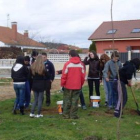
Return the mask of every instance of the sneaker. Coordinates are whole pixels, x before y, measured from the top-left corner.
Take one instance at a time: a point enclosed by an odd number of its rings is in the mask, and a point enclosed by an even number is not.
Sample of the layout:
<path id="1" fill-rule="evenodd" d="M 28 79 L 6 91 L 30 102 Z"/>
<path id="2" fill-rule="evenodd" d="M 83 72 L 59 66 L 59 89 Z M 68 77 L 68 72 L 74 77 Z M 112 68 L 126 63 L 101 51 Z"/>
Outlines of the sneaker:
<path id="1" fill-rule="evenodd" d="M 35 117 L 35 114 L 30 113 L 30 115 L 28 115 L 32 118 Z"/>
<path id="2" fill-rule="evenodd" d="M 78 104 L 78 107 L 81 107 L 81 104 Z"/>
<path id="3" fill-rule="evenodd" d="M 86 110 L 87 109 L 85 105 L 81 107 L 83 108 L 81 109 Z"/>
<path id="4" fill-rule="evenodd" d="M 43 117 L 43 115 L 42 114 L 38 114 L 34 116 L 37 118 Z"/>

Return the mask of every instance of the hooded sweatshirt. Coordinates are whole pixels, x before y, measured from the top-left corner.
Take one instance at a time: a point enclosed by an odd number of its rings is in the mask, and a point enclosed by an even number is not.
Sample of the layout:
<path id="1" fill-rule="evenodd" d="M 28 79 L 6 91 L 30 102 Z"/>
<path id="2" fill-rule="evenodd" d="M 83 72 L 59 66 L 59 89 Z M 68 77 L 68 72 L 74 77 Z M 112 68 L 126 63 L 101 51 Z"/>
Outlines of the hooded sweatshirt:
<path id="1" fill-rule="evenodd" d="M 64 66 L 62 73 L 61 82 L 61 86 L 67 89 L 77 90 L 82 88 L 83 83 L 84 85 L 85 77 L 85 67 L 83 63 L 81 61 L 79 57 L 71 57 L 70 60 L 65 63 Z"/>
<path id="2" fill-rule="evenodd" d="M 24 83 L 27 79 L 28 73 L 28 68 L 27 67 L 23 65 L 24 61 L 23 57 L 19 56 L 21 57 L 18 57 L 14 66 L 12 67 L 11 72 L 11 76 L 12 78 L 14 83 L 22 83 L 20 82 Z"/>

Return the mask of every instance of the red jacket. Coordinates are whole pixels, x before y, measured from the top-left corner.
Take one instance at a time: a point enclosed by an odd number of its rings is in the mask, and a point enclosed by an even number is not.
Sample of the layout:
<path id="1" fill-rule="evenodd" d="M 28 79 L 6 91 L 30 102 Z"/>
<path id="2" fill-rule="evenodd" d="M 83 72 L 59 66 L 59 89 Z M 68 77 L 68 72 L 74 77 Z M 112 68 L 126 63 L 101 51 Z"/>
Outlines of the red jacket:
<path id="1" fill-rule="evenodd" d="M 85 71 L 85 67 L 83 63 L 81 61 L 79 57 L 71 57 L 70 60 L 65 63 L 63 68 L 61 80 L 61 86 L 67 88 L 67 89 L 71 89 L 75 90 L 77 89 L 81 89 L 83 84 L 84 84 L 86 72 Z"/>

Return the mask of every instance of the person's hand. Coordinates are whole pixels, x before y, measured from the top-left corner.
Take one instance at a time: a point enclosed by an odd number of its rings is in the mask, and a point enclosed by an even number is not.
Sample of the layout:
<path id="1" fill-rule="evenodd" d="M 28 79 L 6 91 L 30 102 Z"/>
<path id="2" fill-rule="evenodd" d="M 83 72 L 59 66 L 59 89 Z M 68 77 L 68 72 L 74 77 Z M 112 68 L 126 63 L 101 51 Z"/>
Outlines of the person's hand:
<path id="1" fill-rule="evenodd" d="M 131 80 L 128 80 L 128 84 L 127 84 L 130 88 L 132 85 Z"/>
<path id="2" fill-rule="evenodd" d="M 102 83 L 102 80 L 100 80 L 100 83 Z"/>
<path id="3" fill-rule="evenodd" d="M 107 83 L 109 80 L 109 78 L 106 78 Z"/>
<path id="4" fill-rule="evenodd" d="M 132 86 L 129 82 L 127 85 L 127 86 L 131 87 Z"/>
<path id="5" fill-rule="evenodd" d="M 57 74 L 55 75 L 58 75 L 58 71 L 54 72 Z"/>

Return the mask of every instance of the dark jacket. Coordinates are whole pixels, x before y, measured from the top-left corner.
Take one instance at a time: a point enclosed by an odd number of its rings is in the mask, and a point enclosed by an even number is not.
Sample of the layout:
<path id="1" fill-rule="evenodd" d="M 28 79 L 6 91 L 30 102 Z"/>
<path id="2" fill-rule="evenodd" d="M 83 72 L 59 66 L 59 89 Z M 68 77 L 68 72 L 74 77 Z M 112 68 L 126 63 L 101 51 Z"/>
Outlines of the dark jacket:
<path id="1" fill-rule="evenodd" d="M 86 57 L 83 62 L 85 65 L 89 65 L 89 69 L 88 76 L 90 78 L 98 78 L 102 79 L 102 68 L 101 68 L 99 59 L 92 59 L 88 57 Z"/>
<path id="2" fill-rule="evenodd" d="M 13 82 L 23 82 L 27 81 L 28 76 L 28 72 L 29 72 L 27 67 L 21 64 L 17 63 L 12 67 L 11 72 L 11 76 L 13 80 Z"/>
<path id="3" fill-rule="evenodd" d="M 126 84 L 128 84 L 128 81 L 126 80 L 131 80 L 133 75 L 136 71 L 135 65 L 132 63 L 128 61 L 126 61 L 126 62 L 120 70 L 119 69 L 120 81 L 121 81 Z"/>
<path id="4" fill-rule="evenodd" d="M 45 89 L 45 80 L 48 75 L 47 70 L 46 72 L 45 70 L 44 75 L 40 75 L 36 73 L 35 74 L 34 76 L 32 73 L 32 90 L 38 92 L 43 92 Z"/>
<path id="5" fill-rule="evenodd" d="M 46 77 L 46 80 L 52 80 L 53 82 L 55 75 L 55 69 L 53 63 L 48 60 L 44 62 L 46 71 L 48 72 L 49 76 Z"/>

